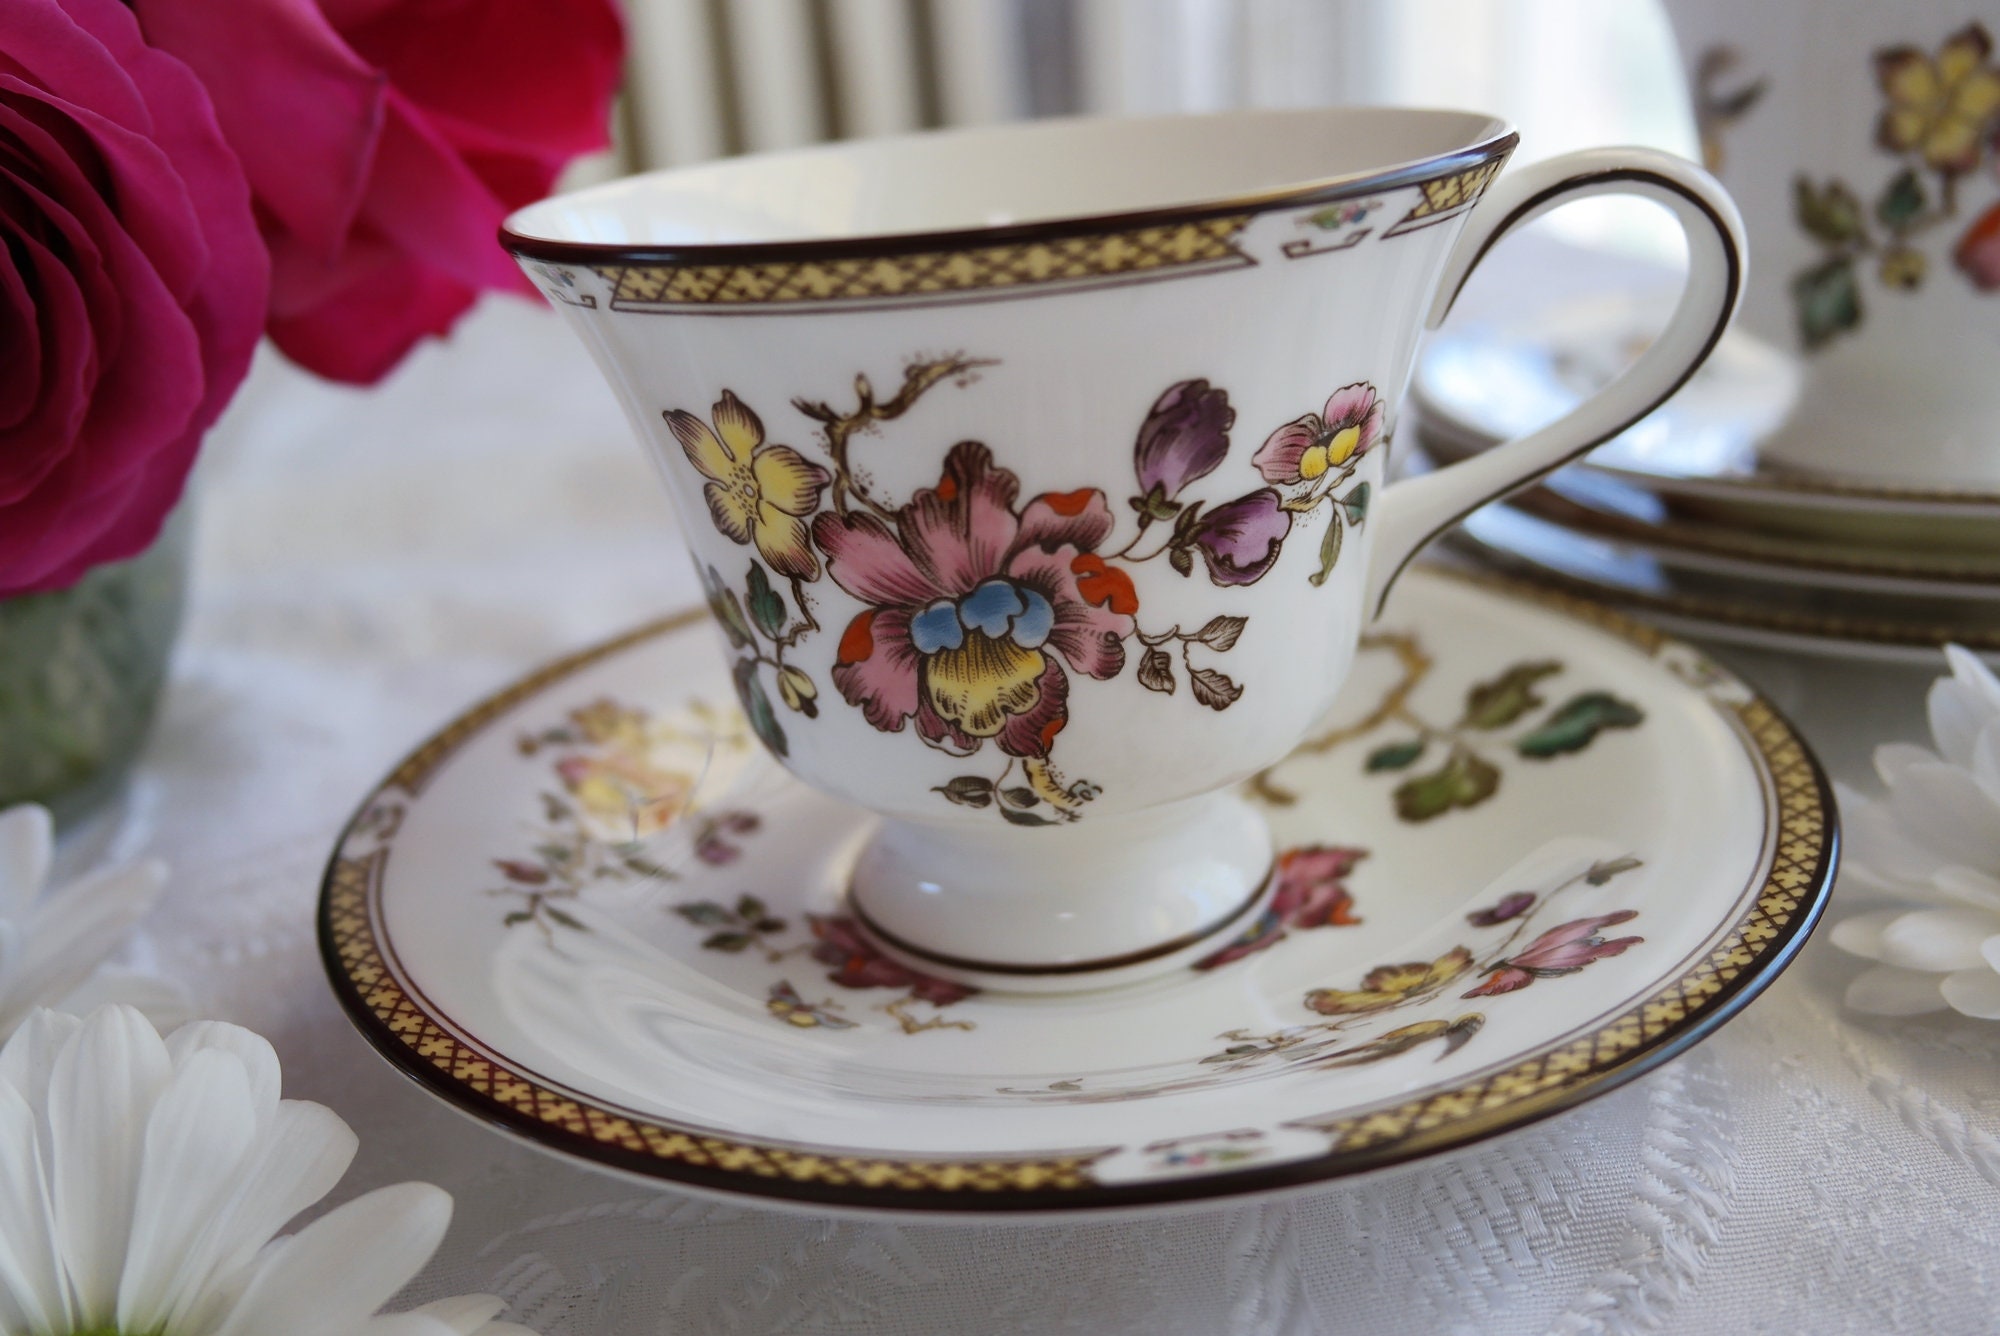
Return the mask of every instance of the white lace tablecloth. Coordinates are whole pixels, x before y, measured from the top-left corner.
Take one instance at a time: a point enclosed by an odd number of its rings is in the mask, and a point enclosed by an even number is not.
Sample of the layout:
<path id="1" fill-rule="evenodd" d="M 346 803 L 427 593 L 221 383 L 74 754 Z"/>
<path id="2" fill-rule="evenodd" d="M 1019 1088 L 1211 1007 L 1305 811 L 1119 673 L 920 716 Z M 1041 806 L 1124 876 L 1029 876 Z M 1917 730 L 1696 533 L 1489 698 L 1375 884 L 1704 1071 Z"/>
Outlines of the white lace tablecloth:
<path id="1" fill-rule="evenodd" d="M 667 506 L 594 370 L 550 314 L 497 301 L 370 395 L 335 390 L 266 364 L 219 433 L 204 468 L 197 593 L 158 732 L 129 797 L 67 851 L 147 846 L 171 861 L 175 878 L 140 950 L 194 990 L 205 1011 L 264 1031 L 283 1054 L 288 1094 L 325 1101 L 357 1126 L 364 1151 L 335 1199 L 405 1177 L 435 1180 L 458 1198 L 451 1236 L 412 1297 L 491 1290 L 546 1336 L 650 1336 L 655 1333 L 1303 1332 L 1968 1332 L 1994 1329 L 2000 1253 L 2000 1027 L 1952 1018 L 1882 1023 L 1843 1012 L 1838 995 L 1856 967 L 1820 935 L 1789 974 L 1717 1036 L 1660 1071 L 1580 1110 L 1455 1157 L 1267 1204 L 1224 1206 L 1123 1222 L 932 1226 L 815 1218 L 649 1190 L 553 1161 L 469 1124 L 394 1074 L 345 1022 L 323 980 L 312 934 L 320 865 L 353 804 L 411 744 L 468 703 L 538 663 L 697 597 Z M 1928 674 L 1737 654 L 1728 656 L 1799 720 L 1836 774 L 1862 784 L 1875 742 L 1922 737 L 1921 693 Z"/>

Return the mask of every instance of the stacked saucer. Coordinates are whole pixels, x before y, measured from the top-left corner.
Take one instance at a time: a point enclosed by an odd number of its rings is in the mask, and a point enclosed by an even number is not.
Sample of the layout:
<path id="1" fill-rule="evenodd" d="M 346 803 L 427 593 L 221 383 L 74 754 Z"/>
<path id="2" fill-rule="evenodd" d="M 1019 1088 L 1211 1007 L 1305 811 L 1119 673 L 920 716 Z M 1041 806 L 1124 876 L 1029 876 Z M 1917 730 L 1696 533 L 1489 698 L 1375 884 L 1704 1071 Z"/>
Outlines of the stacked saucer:
<path id="1" fill-rule="evenodd" d="M 1803 470 L 1777 462 L 1762 449 L 1796 413 L 1804 377 L 1794 356 L 1737 330 L 1679 394 L 1647 419 L 1539 486 L 1471 516 L 1451 541 L 1464 553 L 1540 584 L 1600 599 L 1683 633 L 1762 647 L 1877 660 L 1928 660 L 1949 640 L 2000 658 L 2000 490 L 1966 485 L 1910 485 Z M 1667 302 L 1652 292 L 1624 291 L 1499 319 L 1463 323 L 1436 336 L 1419 366 L 1413 389 L 1418 446 L 1404 465 L 1415 470 L 1448 463 L 1551 422 L 1607 382 L 1649 339 Z"/>

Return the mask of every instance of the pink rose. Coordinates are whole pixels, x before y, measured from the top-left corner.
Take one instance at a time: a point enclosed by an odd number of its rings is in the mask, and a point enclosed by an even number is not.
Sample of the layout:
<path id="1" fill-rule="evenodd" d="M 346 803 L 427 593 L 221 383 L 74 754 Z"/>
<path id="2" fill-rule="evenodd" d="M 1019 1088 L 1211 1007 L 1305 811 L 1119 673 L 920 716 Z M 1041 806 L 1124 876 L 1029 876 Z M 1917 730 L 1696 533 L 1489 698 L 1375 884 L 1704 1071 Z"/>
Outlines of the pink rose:
<path id="1" fill-rule="evenodd" d="M 482 290 L 533 291 L 495 239 L 505 214 L 546 194 L 565 162 L 606 142 L 609 102 L 619 79 L 623 27 L 611 0 L 132 0 L 149 39 L 187 62 L 209 85 L 221 125 L 248 175 L 273 265 L 269 335 L 290 358 L 325 377 L 359 383 L 378 381 L 421 337 L 446 333 Z"/>
<path id="2" fill-rule="evenodd" d="M 0 596 L 64 587 L 96 564 L 132 556 L 150 544 L 182 488 L 200 441 L 244 376 L 263 323 L 269 278 L 243 171 L 221 136 L 209 97 L 187 65 L 146 43 L 130 11 L 116 0 L 7 0 L 0 7 L 0 402 Z"/>

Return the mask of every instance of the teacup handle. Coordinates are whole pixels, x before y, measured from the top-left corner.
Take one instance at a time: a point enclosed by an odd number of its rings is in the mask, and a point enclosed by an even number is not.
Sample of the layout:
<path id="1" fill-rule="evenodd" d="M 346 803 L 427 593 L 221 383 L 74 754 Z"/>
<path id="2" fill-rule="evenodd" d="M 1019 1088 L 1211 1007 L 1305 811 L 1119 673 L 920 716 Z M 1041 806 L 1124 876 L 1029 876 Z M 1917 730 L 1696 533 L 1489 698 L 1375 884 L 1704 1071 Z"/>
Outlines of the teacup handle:
<path id="1" fill-rule="evenodd" d="M 1734 203 L 1714 178 L 1688 160 L 1643 147 L 1585 150 L 1536 163 L 1502 177 L 1475 208 L 1446 266 L 1426 328 L 1436 328 L 1448 313 L 1472 270 L 1502 236 L 1559 205 L 1597 194 L 1626 194 L 1654 200 L 1670 209 L 1686 236 L 1689 258 L 1688 276 L 1670 323 L 1639 359 L 1613 382 L 1554 423 L 1427 475 L 1398 482 L 1384 491 L 1370 520 L 1378 525 L 1366 606 L 1378 616 L 1391 585 L 1421 547 L 1478 508 L 1534 482 L 1638 422 L 1676 392 L 1712 352 L 1733 315 L 1742 291 L 1746 265 L 1742 224 Z"/>

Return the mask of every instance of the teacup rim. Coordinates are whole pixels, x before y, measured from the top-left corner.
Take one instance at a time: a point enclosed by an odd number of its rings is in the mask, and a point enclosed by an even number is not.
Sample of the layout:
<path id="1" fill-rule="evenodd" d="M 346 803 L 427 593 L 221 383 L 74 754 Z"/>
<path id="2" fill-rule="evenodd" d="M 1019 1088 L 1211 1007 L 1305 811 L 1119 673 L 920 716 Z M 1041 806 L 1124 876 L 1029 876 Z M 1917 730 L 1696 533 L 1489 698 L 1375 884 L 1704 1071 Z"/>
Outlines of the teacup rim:
<path id="1" fill-rule="evenodd" d="M 1503 117 L 1468 109 L 1350 104 L 1301 108 L 1258 108 L 1134 117 L 1092 115 L 1040 118 L 991 125 L 941 127 L 857 140 L 841 140 L 740 155 L 633 174 L 522 206 L 504 218 L 497 237 L 502 247 L 519 259 L 586 265 L 692 265 L 908 255 L 1185 224 L 1291 208 L 1308 208 L 1501 162 L 1519 145 L 1518 131 Z M 522 230 L 522 218 L 559 200 L 574 206 L 596 193 L 712 168 L 719 162 L 769 163 L 843 152 L 863 144 L 876 148 L 955 137 L 1055 132 L 1062 127 L 1084 124 L 1163 125 L 1196 121 L 1277 119 L 1357 112 L 1484 119 L 1481 134 L 1471 142 L 1445 151 L 1359 171 L 1289 182 L 1264 189 L 1124 210 L 1076 212 L 1001 224 L 776 240 L 637 243 L 570 240 Z"/>

